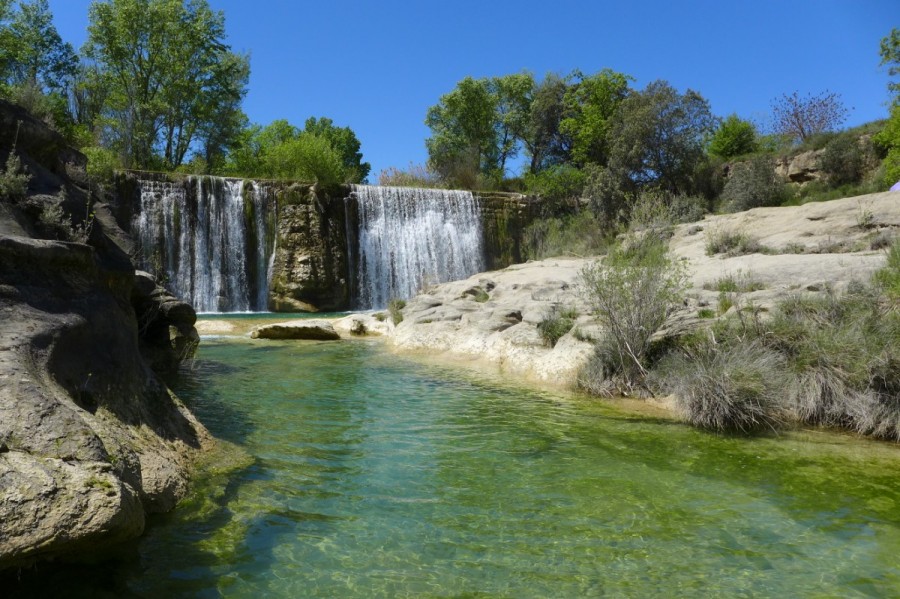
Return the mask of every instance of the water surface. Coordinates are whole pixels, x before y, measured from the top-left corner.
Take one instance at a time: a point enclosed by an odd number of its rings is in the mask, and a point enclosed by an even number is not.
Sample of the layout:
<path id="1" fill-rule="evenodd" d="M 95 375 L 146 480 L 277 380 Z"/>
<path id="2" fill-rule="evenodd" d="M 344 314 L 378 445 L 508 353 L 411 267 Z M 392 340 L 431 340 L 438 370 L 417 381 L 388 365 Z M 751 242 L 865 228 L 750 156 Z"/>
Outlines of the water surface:
<path id="1" fill-rule="evenodd" d="M 212 476 L 176 514 L 159 518 L 116 574 L 118 587 L 145 597 L 645 597 L 758 596 L 851 597 L 896 596 L 900 591 L 900 523 L 897 448 L 819 431 L 757 439 L 718 437 L 665 420 L 639 416 L 593 401 L 523 390 L 400 359 L 367 342 L 322 342 L 208 341 L 176 390 L 214 434 L 245 448 L 253 457 L 252 465 L 232 474 L 227 484 Z"/>

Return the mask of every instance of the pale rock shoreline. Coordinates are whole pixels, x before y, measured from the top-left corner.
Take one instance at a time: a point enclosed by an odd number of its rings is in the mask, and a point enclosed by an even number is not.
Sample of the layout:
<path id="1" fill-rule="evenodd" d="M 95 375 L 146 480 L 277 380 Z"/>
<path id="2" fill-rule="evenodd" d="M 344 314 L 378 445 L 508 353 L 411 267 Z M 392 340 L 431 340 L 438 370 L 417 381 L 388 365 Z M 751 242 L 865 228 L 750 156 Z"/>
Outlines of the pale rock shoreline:
<path id="1" fill-rule="evenodd" d="M 343 337 L 349 337 L 353 321 L 363 322 L 369 333 L 382 334 L 391 350 L 413 357 L 420 356 L 481 368 L 493 368 L 506 377 L 566 388 L 574 387 L 579 372 L 593 354 L 592 340 L 602 333 L 578 287 L 579 271 L 597 258 L 567 258 L 561 257 L 515 265 L 498 271 L 477 274 L 467 279 L 433 286 L 408 301 L 403 311 L 403 321 L 395 327 L 368 314 L 350 315 L 334 323 Z M 878 237 L 891 237 L 900 231 L 900 193 L 882 193 L 794 207 L 761 208 L 735 214 L 711 215 L 701 221 L 677 226 L 670 241 L 670 249 L 687 267 L 690 288 L 685 306 L 672 317 L 682 327 L 699 322 L 698 309 L 716 306 L 720 292 L 708 288 L 724 277 L 743 277 L 759 283 L 762 289 L 737 295 L 739 302 L 751 302 L 764 312 L 789 295 L 841 291 L 852 281 L 867 281 L 885 262 L 885 250 L 871 248 Z M 545 346 L 536 326 L 555 305 L 578 311 L 575 327 L 552 348 Z M 767 252 L 733 256 L 705 254 L 708 238 L 725 232 L 743 234 L 756 240 Z"/>

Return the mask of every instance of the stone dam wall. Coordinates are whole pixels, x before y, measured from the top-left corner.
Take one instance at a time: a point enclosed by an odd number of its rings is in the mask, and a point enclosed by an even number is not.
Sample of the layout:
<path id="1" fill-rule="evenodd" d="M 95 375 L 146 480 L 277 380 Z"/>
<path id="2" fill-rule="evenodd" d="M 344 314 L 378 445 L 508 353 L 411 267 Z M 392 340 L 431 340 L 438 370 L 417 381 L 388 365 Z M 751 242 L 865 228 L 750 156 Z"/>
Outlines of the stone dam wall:
<path id="1" fill-rule="evenodd" d="M 359 211 L 355 202 L 349 200 L 353 191 L 350 184 L 326 188 L 311 184 L 292 182 L 248 182 L 242 186 L 247 223 L 259 218 L 251 213 L 261 205 L 252 196 L 264 185 L 269 199 L 266 205 L 265 232 L 248 225 L 248 241 L 239 247 L 251 281 L 251 293 L 258 292 L 251 280 L 257 280 L 259 264 L 268 264 L 268 283 L 265 305 L 250 308 L 282 312 L 311 311 L 338 311 L 353 308 L 354 291 L 359 283 L 355 267 L 359 262 L 359 256 L 354 256 L 359 228 Z M 482 250 L 486 269 L 493 270 L 523 261 L 526 256 L 525 229 L 536 219 L 561 212 L 565 209 L 522 194 L 476 192 L 483 237 Z M 189 203 L 197 201 L 197 189 L 203 188 L 202 177 L 130 172 L 117 176 L 114 212 L 120 226 L 136 235 L 136 222 L 140 221 L 142 206 L 142 185 L 145 189 L 148 181 L 183 187 Z M 142 250 L 145 258 L 144 266 L 151 272 L 165 267 L 156 252 L 164 242 L 161 238 L 157 243 L 145 242 Z M 264 246 L 271 253 L 262 261 L 255 248 Z M 260 244 L 260 236 L 267 238 Z M 229 311 L 221 307 L 217 311 Z"/>

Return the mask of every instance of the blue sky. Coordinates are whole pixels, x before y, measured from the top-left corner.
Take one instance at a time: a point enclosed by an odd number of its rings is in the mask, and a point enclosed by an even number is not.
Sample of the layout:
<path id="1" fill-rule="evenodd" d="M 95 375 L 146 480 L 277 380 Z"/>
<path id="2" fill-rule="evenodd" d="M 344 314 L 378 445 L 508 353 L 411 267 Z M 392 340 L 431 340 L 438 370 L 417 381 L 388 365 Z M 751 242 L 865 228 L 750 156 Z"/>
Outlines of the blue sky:
<path id="1" fill-rule="evenodd" d="M 879 40 L 900 24 L 900 3 L 896 0 L 774 0 L 712 1 L 634 0 L 630 2 L 588 1 L 472 1 L 228 0 L 208 0 L 212 8 L 224 11 L 231 48 L 251 55 L 251 80 L 244 108 L 251 120 L 264 125 L 279 117 L 301 126 L 308 116 L 326 116 L 358 133 L 365 159 L 373 164 L 372 181 L 381 169 L 426 161 L 424 142 L 429 132 L 423 123 L 426 110 L 465 76 L 486 77 L 528 70 L 540 77 L 548 71 L 593 73 L 607 67 L 633 76 L 639 88 L 656 79 L 666 79 L 679 89 L 693 88 L 707 98 L 718 116 L 733 114 L 765 122 L 774 97 L 797 90 L 803 95 L 828 90 L 839 93 L 850 110 L 847 126 L 887 117 L 886 69 L 878 66 Z M 61 37 L 78 48 L 85 41 L 89 0 L 49 0 Z"/>

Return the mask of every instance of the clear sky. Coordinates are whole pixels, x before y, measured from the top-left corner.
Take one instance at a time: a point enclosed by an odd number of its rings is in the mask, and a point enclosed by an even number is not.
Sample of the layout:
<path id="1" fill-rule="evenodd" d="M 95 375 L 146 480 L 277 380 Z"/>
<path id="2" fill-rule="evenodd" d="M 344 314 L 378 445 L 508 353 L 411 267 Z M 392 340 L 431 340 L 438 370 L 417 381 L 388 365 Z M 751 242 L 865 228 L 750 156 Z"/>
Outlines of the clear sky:
<path id="1" fill-rule="evenodd" d="M 208 0 L 212 8 L 224 11 L 231 49 L 251 55 L 251 80 L 244 108 L 251 121 L 264 125 L 281 117 L 300 127 L 308 116 L 325 116 L 356 131 L 364 156 L 373 166 L 371 181 L 384 168 L 425 162 L 427 154 L 423 143 L 429 132 L 423 123 L 427 109 L 464 77 L 496 76 L 527 70 L 539 77 L 549 71 L 594 73 L 606 67 L 634 76 L 638 88 L 656 79 L 665 79 L 681 90 L 692 88 L 708 99 L 717 115 L 735 114 L 765 123 L 774 97 L 797 90 L 803 95 L 828 90 L 839 93 L 850 110 L 847 126 L 887 117 L 887 70 L 879 66 L 879 40 L 900 24 L 900 0 L 753 0 L 727 1 L 633 0 L 629 2 L 556 0 L 405 1 L 325 0 Z M 78 49 L 85 42 L 89 0 L 49 0 L 59 33 Z"/>

